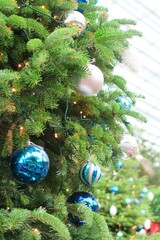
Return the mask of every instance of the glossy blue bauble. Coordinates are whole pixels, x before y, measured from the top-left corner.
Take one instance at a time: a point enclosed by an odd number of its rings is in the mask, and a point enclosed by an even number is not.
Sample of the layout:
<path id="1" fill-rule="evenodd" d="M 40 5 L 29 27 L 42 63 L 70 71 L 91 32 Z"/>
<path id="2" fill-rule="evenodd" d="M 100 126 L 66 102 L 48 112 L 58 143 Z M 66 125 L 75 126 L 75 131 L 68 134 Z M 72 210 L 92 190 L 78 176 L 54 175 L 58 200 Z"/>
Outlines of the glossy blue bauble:
<path id="1" fill-rule="evenodd" d="M 117 194 L 119 192 L 119 188 L 116 186 L 111 186 L 110 188 L 110 192 Z"/>
<path id="2" fill-rule="evenodd" d="M 138 199 L 134 199 L 134 204 L 138 205 L 139 204 L 139 200 Z"/>
<path id="3" fill-rule="evenodd" d="M 84 164 L 83 165 L 80 170 L 80 175 L 79 173 L 81 181 L 83 181 L 85 184 L 90 185 L 97 183 L 100 179 L 102 175 L 101 171 L 99 167 L 99 166 L 94 163 L 90 162 L 88 162 Z"/>
<path id="4" fill-rule="evenodd" d="M 87 0 L 77 0 L 78 3 L 89 3 L 91 1 Z M 98 1 L 99 0 L 94 0 L 94 3 L 95 5 Z"/>
<path id="5" fill-rule="evenodd" d="M 138 225 L 136 229 L 137 232 L 140 232 L 143 228 L 143 226 L 142 225 Z"/>
<path id="6" fill-rule="evenodd" d="M 130 198 L 126 198 L 125 201 L 125 203 L 128 204 L 126 205 L 131 204 L 131 202 L 132 202 Z"/>
<path id="7" fill-rule="evenodd" d="M 120 96 L 116 98 L 115 101 L 119 104 L 120 108 L 120 109 L 125 110 L 130 110 L 132 105 L 132 102 L 130 98 L 125 96 Z"/>
<path id="8" fill-rule="evenodd" d="M 145 196 L 142 192 L 140 195 L 140 198 L 144 199 L 145 197 Z"/>
<path id="9" fill-rule="evenodd" d="M 34 145 L 31 144 L 22 149 L 19 149 L 14 152 L 11 161 L 11 170 L 14 177 L 19 181 L 23 183 L 31 184 L 39 182 L 45 178 L 48 172 L 49 168 L 49 159 L 42 147 L 32 144 Z"/>
<path id="10" fill-rule="evenodd" d="M 119 168 L 122 168 L 123 167 L 123 163 L 121 161 L 117 161 L 119 162 L 116 162 L 116 166 Z"/>
<path id="11" fill-rule="evenodd" d="M 120 231 L 115 235 L 119 238 L 122 238 L 123 237 L 123 233 Z"/>
<path id="12" fill-rule="evenodd" d="M 67 202 L 69 204 L 79 204 L 83 203 L 87 206 L 91 208 L 93 212 L 98 212 L 99 210 L 99 205 L 95 197 L 91 194 L 87 192 L 81 191 L 79 192 L 75 192 L 75 193 L 68 197 Z M 86 224 L 86 223 L 85 219 L 83 219 L 78 216 L 75 216 L 71 214 L 73 213 L 69 213 L 68 216 L 69 220 L 76 225 L 82 226 L 82 225 Z"/>

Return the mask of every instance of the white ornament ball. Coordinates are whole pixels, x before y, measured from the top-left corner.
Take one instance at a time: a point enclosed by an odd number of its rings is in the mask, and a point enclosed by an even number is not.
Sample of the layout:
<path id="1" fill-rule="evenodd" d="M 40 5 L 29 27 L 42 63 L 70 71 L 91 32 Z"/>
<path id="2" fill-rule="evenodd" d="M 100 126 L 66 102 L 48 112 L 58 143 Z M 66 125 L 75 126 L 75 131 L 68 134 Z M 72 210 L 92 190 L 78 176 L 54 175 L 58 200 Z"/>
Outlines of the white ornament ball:
<path id="1" fill-rule="evenodd" d="M 146 234 L 146 233 L 145 229 L 141 229 L 139 232 L 139 234 L 145 236 Z"/>
<path id="2" fill-rule="evenodd" d="M 82 78 L 79 82 L 77 86 L 77 91 L 81 94 L 85 96 L 93 96 L 99 92 L 102 88 L 104 83 L 104 77 L 102 72 L 99 68 L 92 64 L 89 64 L 87 68 L 88 68 L 88 75 L 84 78 Z"/>
<path id="3" fill-rule="evenodd" d="M 148 195 L 148 200 L 151 201 L 154 199 L 154 194 L 151 192 L 149 192 Z"/>
<path id="4" fill-rule="evenodd" d="M 150 219 L 146 219 L 144 223 L 144 225 L 145 229 L 149 230 L 151 226 L 151 220 Z"/>
<path id="5" fill-rule="evenodd" d="M 120 146 L 125 153 L 129 156 L 134 157 L 136 154 L 138 149 L 138 145 L 134 137 L 130 135 L 124 135 L 121 140 L 120 145 Z"/>
<path id="6" fill-rule="evenodd" d="M 110 213 L 113 217 L 114 216 L 117 214 L 117 209 L 115 205 L 112 205 L 110 208 Z"/>
<path id="7" fill-rule="evenodd" d="M 80 32 L 83 32 L 85 30 L 86 26 L 86 20 L 84 16 L 80 12 L 72 10 L 69 10 L 71 11 L 67 11 L 66 14 L 65 12 L 63 17 L 64 21 L 64 24 L 68 27 L 78 27 Z"/>

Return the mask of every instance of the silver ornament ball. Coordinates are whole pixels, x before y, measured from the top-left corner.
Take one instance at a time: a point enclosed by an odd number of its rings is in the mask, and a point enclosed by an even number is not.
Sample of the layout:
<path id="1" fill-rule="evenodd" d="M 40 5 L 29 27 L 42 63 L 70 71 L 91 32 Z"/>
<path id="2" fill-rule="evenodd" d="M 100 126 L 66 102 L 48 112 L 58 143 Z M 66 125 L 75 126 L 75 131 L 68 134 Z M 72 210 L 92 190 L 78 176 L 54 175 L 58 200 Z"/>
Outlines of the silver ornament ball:
<path id="1" fill-rule="evenodd" d="M 68 27 L 77 27 L 79 28 L 79 32 L 83 32 L 85 30 L 86 26 L 86 20 L 84 16 L 80 12 L 72 10 L 65 12 L 63 16 L 64 22 L 64 24 Z"/>
<path id="2" fill-rule="evenodd" d="M 104 84 L 104 77 L 102 71 L 96 66 L 92 64 L 89 64 L 87 68 L 88 70 L 88 75 L 84 78 L 82 78 L 79 82 L 77 86 L 77 90 L 81 95 L 88 96 L 95 96 L 102 88 Z"/>

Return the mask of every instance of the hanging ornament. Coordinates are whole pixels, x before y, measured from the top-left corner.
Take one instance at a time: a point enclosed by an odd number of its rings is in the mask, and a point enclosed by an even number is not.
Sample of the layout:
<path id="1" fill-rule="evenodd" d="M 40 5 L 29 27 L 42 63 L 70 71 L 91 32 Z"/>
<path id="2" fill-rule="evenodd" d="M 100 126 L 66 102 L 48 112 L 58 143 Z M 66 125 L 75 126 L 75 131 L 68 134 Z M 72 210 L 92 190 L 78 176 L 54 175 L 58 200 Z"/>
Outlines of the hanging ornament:
<path id="1" fill-rule="evenodd" d="M 142 192 L 140 195 L 140 198 L 144 199 L 145 197 L 145 196 Z"/>
<path id="2" fill-rule="evenodd" d="M 119 188 L 116 186 L 111 186 L 110 188 L 110 192 L 117 194 L 119 192 Z"/>
<path id="3" fill-rule="evenodd" d="M 139 231 L 139 234 L 145 236 L 146 234 L 146 233 L 145 229 L 143 229 Z"/>
<path id="4" fill-rule="evenodd" d="M 115 205 L 113 205 L 109 208 L 111 209 L 109 210 L 111 215 L 114 216 L 117 214 L 117 209 Z"/>
<path id="5" fill-rule="evenodd" d="M 143 195 L 144 194 L 147 194 L 148 192 L 148 190 L 145 186 L 142 190 Z"/>
<path id="6" fill-rule="evenodd" d="M 134 181 L 135 180 L 131 177 L 128 179 L 130 183 L 133 183 Z"/>
<path id="7" fill-rule="evenodd" d="M 151 220 L 150 219 L 146 219 L 144 223 L 144 225 L 145 229 L 149 230 L 151 226 Z"/>
<path id="8" fill-rule="evenodd" d="M 120 231 L 115 235 L 119 238 L 122 238 L 123 237 L 123 233 Z"/>
<path id="9" fill-rule="evenodd" d="M 87 192 L 81 191 L 80 192 L 76 192 L 70 196 L 68 197 L 67 202 L 69 204 L 80 204 L 82 203 L 91 208 L 93 212 L 98 212 L 99 210 L 99 204 L 96 199 L 93 195 Z M 76 225 L 82 225 L 86 224 L 86 220 L 79 217 L 80 216 L 75 216 L 71 213 L 69 213 L 68 216 L 69 220 Z"/>
<path id="10" fill-rule="evenodd" d="M 26 148 L 16 150 L 13 154 L 11 161 L 11 170 L 13 174 L 13 175 L 19 182 L 30 184 L 39 182 L 45 178 L 48 172 L 49 168 L 49 159 L 46 153 L 43 149 L 43 148 L 34 144 L 31 144 L 25 147 Z"/>
<path id="11" fill-rule="evenodd" d="M 130 202 L 132 202 L 130 198 L 126 198 L 125 201 L 125 203 L 128 205 L 132 203 Z"/>
<path id="12" fill-rule="evenodd" d="M 87 0 L 77 0 L 78 3 L 89 3 L 91 1 Z M 98 1 L 99 0 L 94 0 L 94 3 L 95 5 Z"/>
<path id="13" fill-rule="evenodd" d="M 146 214 L 146 210 L 142 210 L 140 211 L 142 215 L 145 215 Z"/>
<path id="14" fill-rule="evenodd" d="M 63 16 L 64 24 L 68 27 L 78 27 L 79 29 L 79 31 L 80 33 L 84 31 L 86 27 L 86 20 L 84 16 L 80 12 L 72 10 L 65 12 Z"/>
<path id="15" fill-rule="evenodd" d="M 134 199 L 134 204 L 137 205 L 139 204 L 139 200 L 138 199 Z"/>
<path id="16" fill-rule="evenodd" d="M 148 200 L 151 201 L 154 199 L 154 194 L 151 192 L 149 192 L 148 195 Z"/>
<path id="17" fill-rule="evenodd" d="M 139 62 L 140 57 L 138 53 L 137 54 L 136 49 L 130 46 L 130 47 L 124 50 L 121 55 L 122 61 L 123 64 L 127 66 L 130 70 L 134 72 L 138 72 L 140 70 L 141 66 L 140 61 Z"/>
<path id="18" fill-rule="evenodd" d="M 136 155 L 138 148 L 137 142 L 136 141 L 134 137 L 129 135 L 123 135 L 122 140 L 121 138 L 120 146 L 125 153 L 129 156 L 134 157 Z"/>
<path id="19" fill-rule="evenodd" d="M 143 226 L 142 225 L 138 225 L 136 229 L 137 232 L 140 232 L 143 228 Z"/>
<path id="20" fill-rule="evenodd" d="M 115 100 L 118 104 L 121 110 L 130 110 L 132 105 L 132 102 L 130 98 L 125 96 L 120 96 L 115 99 Z"/>
<path id="21" fill-rule="evenodd" d="M 123 167 L 123 163 L 121 161 L 117 161 L 119 162 L 116 162 L 116 167 L 121 168 Z"/>
<path id="22" fill-rule="evenodd" d="M 94 163 L 90 162 L 88 162 L 84 164 L 83 165 L 80 170 L 80 179 L 86 184 L 90 185 L 94 184 L 98 182 L 102 176 L 101 170 L 100 170 L 99 166 Z"/>
<path id="23" fill-rule="evenodd" d="M 77 85 L 77 90 L 81 95 L 88 96 L 93 96 L 99 92 L 102 88 L 104 83 L 104 77 L 102 72 L 99 68 L 92 64 L 89 64 L 87 68 L 88 68 L 88 73 L 87 77 L 81 79 Z"/>

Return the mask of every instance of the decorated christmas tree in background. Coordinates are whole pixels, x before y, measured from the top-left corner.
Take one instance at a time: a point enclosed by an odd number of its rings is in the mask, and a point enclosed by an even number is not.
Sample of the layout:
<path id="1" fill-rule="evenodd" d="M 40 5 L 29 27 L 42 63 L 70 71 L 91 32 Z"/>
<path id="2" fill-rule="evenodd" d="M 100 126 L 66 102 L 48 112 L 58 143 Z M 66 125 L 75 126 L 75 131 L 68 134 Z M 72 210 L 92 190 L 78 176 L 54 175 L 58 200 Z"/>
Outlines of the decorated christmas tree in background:
<path id="1" fill-rule="evenodd" d="M 144 235 L 146 236 L 148 231 L 150 227 L 152 216 L 152 211 L 150 207 L 150 202 L 153 200 L 154 196 L 151 190 L 147 187 L 148 181 L 148 175 L 141 177 L 141 172 L 139 162 L 135 160 L 118 161 L 117 165 L 117 172 L 114 171 L 112 172 L 108 170 L 104 172 L 102 180 L 96 185 L 97 189 L 96 195 L 99 196 L 99 201 L 101 204 L 100 212 L 105 218 L 108 224 L 109 228 L 117 238 L 130 239 L 138 239 Z"/>
<path id="2" fill-rule="evenodd" d="M 146 120 L 139 113 L 132 111 L 131 107 L 135 102 L 136 96 L 127 89 L 126 82 L 122 77 L 113 75 L 114 66 L 121 60 L 121 54 L 129 45 L 128 39 L 142 34 L 128 27 L 136 23 L 131 20 L 108 20 L 108 13 L 106 8 L 95 6 L 97 1 L 53 0 L 46 1 L 38 0 L 0 0 L 0 111 L 1 115 L 0 122 L 0 178 L 1 182 L 0 191 L 0 239 L 11 240 L 38 239 L 66 239 L 88 240 L 113 239 L 102 214 L 98 214 L 99 204 L 95 198 L 99 198 L 100 204 L 104 204 L 91 185 L 99 180 L 101 176 L 99 165 L 105 167 L 110 165 L 115 166 L 121 150 L 120 142 L 123 134 L 131 128 L 126 117 L 128 115 L 143 121 Z M 122 25 L 127 25 L 127 31 L 122 30 Z M 134 183 L 126 182 L 128 187 Z M 127 146 L 122 142 L 123 150 Z M 94 163 L 86 161 L 94 159 Z M 132 227 L 133 223 L 127 227 Z"/>

